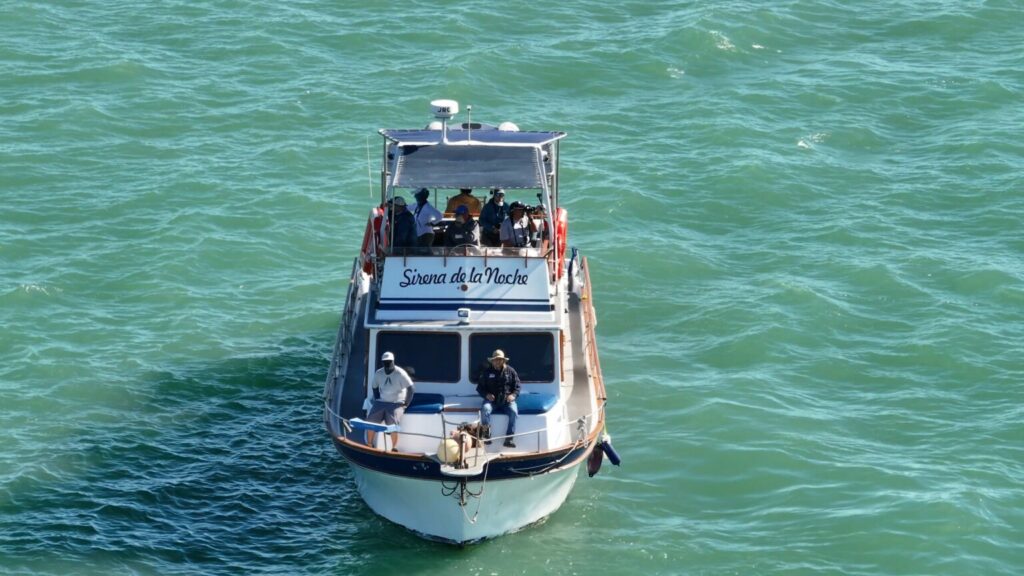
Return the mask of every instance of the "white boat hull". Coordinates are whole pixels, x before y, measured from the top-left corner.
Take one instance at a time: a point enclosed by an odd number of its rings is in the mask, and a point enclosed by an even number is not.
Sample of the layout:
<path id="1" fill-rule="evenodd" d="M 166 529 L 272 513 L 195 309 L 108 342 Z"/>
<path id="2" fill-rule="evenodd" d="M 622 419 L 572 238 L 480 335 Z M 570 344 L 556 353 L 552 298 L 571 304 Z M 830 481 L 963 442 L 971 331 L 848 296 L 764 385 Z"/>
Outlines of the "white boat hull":
<path id="1" fill-rule="evenodd" d="M 444 496 L 459 482 L 455 478 L 444 484 L 435 480 L 424 480 L 392 475 L 356 466 L 353 467 L 357 487 L 364 501 L 377 513 L 393 522 L 431 539 L 462 544 L 507 534 L 542 520 L 557 510 L 566 499 L 577 479 L 579 463 L 547 473 L 520 478 L 467 483 L 467 490 L 475 494 L 484 491 L 479 497 L 467 496 L 465 507 L 460 506 L 458 487 L 452 495 Z"/>

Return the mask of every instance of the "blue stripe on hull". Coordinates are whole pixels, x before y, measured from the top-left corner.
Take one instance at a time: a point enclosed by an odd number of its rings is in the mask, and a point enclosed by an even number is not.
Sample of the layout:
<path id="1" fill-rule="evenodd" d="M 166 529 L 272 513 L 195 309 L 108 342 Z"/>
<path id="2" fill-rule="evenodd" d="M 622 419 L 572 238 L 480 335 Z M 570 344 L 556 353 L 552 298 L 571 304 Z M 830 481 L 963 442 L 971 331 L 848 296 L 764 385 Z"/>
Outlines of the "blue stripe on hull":
<path id="1" fill-rule="evenodd" d="M 406 298 L 387 298 L 385 297 L 380 299 L 381 302 L 458 302 L 465 303 L 488 302 L 522 302 L 547 303 L 551 300 L 547 298 L 503 298 L 499 299 L 491 298 L 455 297 Z"/>
<path id="2" fill-rule="evenodd" d="M 377 306 L 377 310 L 439 310 L 454 311 L 464 307 L 471 307 L 475 310 L 491 311 L 549 312 L 554 310 L 554 306 L 550 304 L 507 304 L 495 302 L 475 302 L 469 303 L 465 302 L 447 303 L 390 303 L 382 301 Z"/>

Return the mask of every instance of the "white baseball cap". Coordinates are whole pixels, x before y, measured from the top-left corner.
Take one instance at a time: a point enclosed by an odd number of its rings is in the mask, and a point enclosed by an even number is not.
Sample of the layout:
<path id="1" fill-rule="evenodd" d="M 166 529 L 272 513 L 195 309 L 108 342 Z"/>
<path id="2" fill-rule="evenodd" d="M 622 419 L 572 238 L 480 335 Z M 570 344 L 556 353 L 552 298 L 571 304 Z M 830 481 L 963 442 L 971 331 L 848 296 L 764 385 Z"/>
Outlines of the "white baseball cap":
<path id="1" fill-rule="evenodd" d="M 394 362 L 394 354 L 389 351 L 385 351 L 381 357 L 381 361 L 385 362 L 390 361 Z"/>

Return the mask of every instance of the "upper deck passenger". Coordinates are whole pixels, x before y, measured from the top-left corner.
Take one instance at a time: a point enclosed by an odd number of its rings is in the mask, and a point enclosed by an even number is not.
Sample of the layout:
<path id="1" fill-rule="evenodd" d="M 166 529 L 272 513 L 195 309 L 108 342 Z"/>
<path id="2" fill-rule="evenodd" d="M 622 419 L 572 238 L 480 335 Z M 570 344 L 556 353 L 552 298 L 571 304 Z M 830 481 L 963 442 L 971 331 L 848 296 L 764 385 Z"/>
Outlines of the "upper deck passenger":
<path id="1" fill-rule="evenodd" d="M 454 213 L 456 208 L 461 205 L 465 205 L 473 216 L 479 215 L 482 205 L 481 200 L 472 195 L 472 189 L 468 188 L 462 188 L 459 195 L 449 199 L 445 211 L 449 213 Z"/>
<path id="2" fill-rule="evenodd" d="M 434 235 L 433 225 L 442 220 L 442 214 L 428 202 L 430 191 L 425 188 L 421 188 L 415 194 L 417 204 L 413 211 L 414 218 L 416 222 L 417 236 L 417 245 L 423 247 L 428 247 L 433 245 Z"/>
<path id="3" fill-rule="evenodd" d="M 505 193 L 501 188 L 496 188 L 491 191 L 492 197 L 484 206 L 480 214 L 479 221 L 481 229 L 481 236 L 486 245 L 491 246 L 500 246 L 500 230 L 501 224 L 508 218 L 508 206 L 504 203 Z"/>
<path id="4" fill-rule="evenodd" d="M 394 197 L 393 208 L 393 246 L 396 248 L 410 248 L 415 246 L 417 241 L 416 228 L 416 223 L 412 213 L 408 211 L 405 199 L 401 196 Z"/>
<path id="5" fill-rule="evenodd" d="M 464 205 L 456 208 L 455 213 L 455 221 L 448 225 L 446 231 L 445 246 L 452 247 L 464 245 L 479 246 L 480 240 L 479 227 L 469 214 L 468 208 Z"/>
<path id="6" fill-rule="evenodd" d="M 517 201 L 511 204 L 509 218 L 502 223 L 500 231 L 500 239 L 502 247 L 507 247 L 520 248 L 529 246 L 532 234 L 537 231 L 531 219 L 526 216 L 526 206 Z"/>

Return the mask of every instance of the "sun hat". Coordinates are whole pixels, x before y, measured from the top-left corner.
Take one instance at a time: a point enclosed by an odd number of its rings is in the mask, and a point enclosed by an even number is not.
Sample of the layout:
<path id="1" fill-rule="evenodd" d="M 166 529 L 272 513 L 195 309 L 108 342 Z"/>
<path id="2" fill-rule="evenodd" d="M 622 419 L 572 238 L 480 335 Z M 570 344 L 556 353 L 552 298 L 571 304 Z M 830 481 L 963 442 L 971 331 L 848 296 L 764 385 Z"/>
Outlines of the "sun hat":
<path id="1" fill-rule="evenodd" d="M 504 351 L 500 349 L 496 349 L 488 360 L 501 359 L 508 361 L 510 359 L 505 355 Z"/>
<path id="2" fill-rule="evenodd" d="M 385 362 L 390 361 L 394 362 L 394 354 L 389 351 L 385 351 L 381 357 L 381 361 Z"/>

